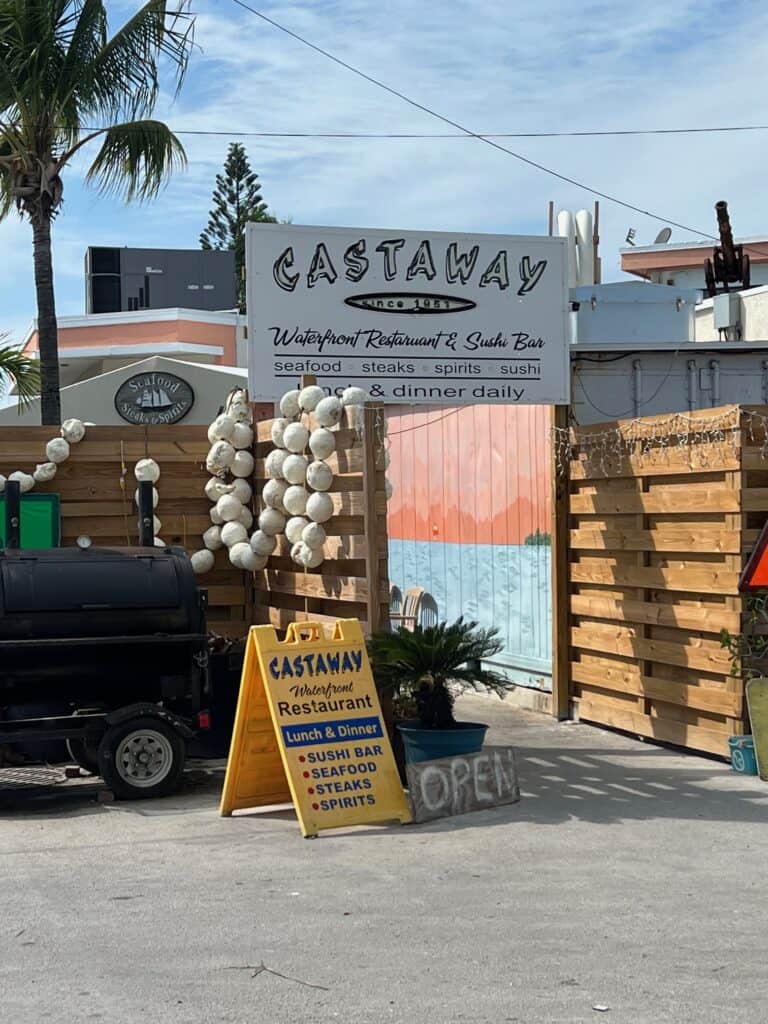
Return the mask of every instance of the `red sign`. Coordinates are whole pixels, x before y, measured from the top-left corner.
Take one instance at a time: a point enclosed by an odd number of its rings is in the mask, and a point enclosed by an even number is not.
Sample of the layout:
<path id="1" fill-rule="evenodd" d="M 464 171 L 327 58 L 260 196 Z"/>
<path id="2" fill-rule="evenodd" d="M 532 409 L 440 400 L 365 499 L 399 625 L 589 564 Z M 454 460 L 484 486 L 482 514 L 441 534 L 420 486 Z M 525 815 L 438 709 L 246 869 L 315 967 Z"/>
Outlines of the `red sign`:
<path id="1" fill-rule="evenodd" d="M 768 523 L 767 521 L 762 530 L 757 543 L 740 577 L 738 588 L 740 592 L 750 593 L 764 590 L 768 590 Z"/>

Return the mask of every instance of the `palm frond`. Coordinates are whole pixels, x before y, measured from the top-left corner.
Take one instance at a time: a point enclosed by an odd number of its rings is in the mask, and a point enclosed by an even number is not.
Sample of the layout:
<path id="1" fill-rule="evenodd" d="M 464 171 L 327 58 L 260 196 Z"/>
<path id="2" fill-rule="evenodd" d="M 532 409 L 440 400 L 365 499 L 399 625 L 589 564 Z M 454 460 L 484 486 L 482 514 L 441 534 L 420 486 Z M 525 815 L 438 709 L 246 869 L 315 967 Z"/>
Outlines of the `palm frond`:
<path id="1" fill-rule="evenodd" d="M 40 394 L 40 370 L 39 363 L 25 355 L 17 348 L 9 346 L 0 346 L 0 393 L 4 393 L 7 389 L 9 379 L 15 383 L 18 398 L 19 412 L 27 407 Z M 0 335 L 0 342 L 6 336 Z"/>
<path id="2" fill-rule="evenodd" d="M 98 51 L 90 54 L 86 64 L 71 69 L 78 78 L 76 87 L 83 106 L 93 112 L 109 118 L 118 117 L 130 120 L 147 116 L 153 109 L 160 89 L 159 58 L 165 59 L 173 68 L 177 94 L 183 84 L 193 44 L 194 21 L 189 12 L 189 0 L 181 0 L 175 6 L 164 0 L 149 0 L 110 38 L 104 40 Z"/>
<path id="3" fill-rule="evenodd" d="M 370 639 L 369 649 L 375 673 L 384 688 L 395 688 L 400 684 L 416 686 L 426 679 L 441 685 L 451 681 L 467 686 L 482 685 L 498 690 L 507 688 L 506 680 L 498 673 L 482 666 L 482 662 L 495 656 L 503 647 L 496 628 L 487 629 L 478 627 L 478 623 L 461 618 L 450 624 L 443 622 L 427 628 L 416 627 L 412 632 L 402 627 L 394 632 L 376 633 Z"/>
<path id="4" fill-rule="evenodd" d="M 130 201 L 136 199 L 142 201 L 155 197 L 174 171 L 186 166 L 186 157 L 182 144 L 166 125 L 159 121 L 145 120 L 113 126 L 104 133 L 103 143 L 86 176 L 86 181 L 97 185 L 101 192 L 119 195 Z"/>

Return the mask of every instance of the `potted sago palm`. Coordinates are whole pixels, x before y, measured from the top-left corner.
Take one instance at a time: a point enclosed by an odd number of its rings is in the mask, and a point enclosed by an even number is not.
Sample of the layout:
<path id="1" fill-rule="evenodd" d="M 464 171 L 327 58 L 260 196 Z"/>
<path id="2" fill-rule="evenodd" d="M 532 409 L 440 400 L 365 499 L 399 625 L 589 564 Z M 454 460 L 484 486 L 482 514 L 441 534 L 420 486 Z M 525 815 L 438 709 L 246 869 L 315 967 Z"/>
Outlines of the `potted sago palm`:
<path id="1" fill-rule="evenodd" d="M 369 639 L 369 651 L 375 679 L 383 700 L 393 707 L 396 731 L 402 737 L 406 761 L 415 762 L 476 752 L 481 749 L 488 726 L 472 722 L 456 721 L 454 714 L 454 702 L 457 694 L 468 689 L 502 692 L 509 686 L 499 673 L 484 667 L 482 663 L 499 653 L 502 648 L 497 628 L 485 629 L 462 617 L 450 624 L 444 622 L 424 628 L 417 625 L 413 631 L 401 627 L 397 631 L 376 633 Z"/>

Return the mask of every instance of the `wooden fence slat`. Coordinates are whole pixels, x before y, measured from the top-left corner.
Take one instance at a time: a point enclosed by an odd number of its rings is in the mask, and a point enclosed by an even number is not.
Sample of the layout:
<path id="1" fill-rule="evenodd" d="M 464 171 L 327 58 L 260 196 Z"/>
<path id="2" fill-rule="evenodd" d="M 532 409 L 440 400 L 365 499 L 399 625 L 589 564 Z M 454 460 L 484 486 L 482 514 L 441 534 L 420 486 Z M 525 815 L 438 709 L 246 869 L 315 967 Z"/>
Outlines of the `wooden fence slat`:
<path id="1" fill-rule="evenodd" d="M 686 747 L 723 756 L 729 756 L 728 733 L 697 727 L 631 711 L 621 711 L 591 697 L 579 700 L 579 718 L 586 721 L 594 721 L 604 725 Z"/>
<path id="2" fill-rule="evenodd" d="M 602 669 L 583 665 L 577 661 L 572 664 L 572 679 L 583 686 L 592 686 L 599 689 L 628 693 L 663 702 L 717 713 L 736 718 L 741 716 L 744 698 L 725 689 L 716 689 L 682 683 L 656 676 L 650 677 L 637 672 L 628 671 L 621 674 L 601 671 Z M 599 700 L 599 694 L 594 694 L 595 698 Z"/>
<path id="3" fill-rule="evenodd" d="M 700 491 L 693 490 L 674 492 L 641 493 L 634 491 L 616 491 L 603 494 L 572 494 L 570 498 L 570 514 L 639 514 L 707 512 L 738 512 L 742 510 L 739 492 L 720 487 L 711 487 Z"/>
<path id="4" fill-rule="evenodd" d="M 696 531 L 672 526 L 649 530 L 593 530 L 586 527 L 570 531 L 570 545 L 572 550 L 637 551 L 656 551 L 685 552 L 696 550 L 703 552 L 738 553 L 741 549 L 742 540 L 739 531 L 730 531 L 717 527 L 702 527 Z"/>
<path id="5" fill-rule="evenodd" d="M 736 633 L 740 628 L 741 617 L 739 613 L 727 609 L 724 605 L 692 607 L 681 605 L 654 603 L 631 599 L 621 600 L 593 595 L 573 594 L 570 599 L 571 610 L 573 615 L 652 625 L 665 626 L 719 633 L 723 628 Z"/>
<path id="6" fill-rule="evenodd" d="M 693 450 L 672 448 L 664 450 L 654 449 L 649 456 L 625 455 L 620 464 L 609 459 L 602 462 L 596 456 L 590 460 L 577 458 L 570 462 L 571 480 L 597 480 L 676 475 L 682 473 L 721 472 L 739 469 L 738 454 L 734 455 L 730 447 L 719 444 L 702 445 Z"/>
<path id="7" fill-rule="evenodd" d="M 330 576 L 311 573 L 291 572 L 266 569 L 266 580 L 270 590 L 329 600 L 346 600 L 364 603 L 368 601 L 368 584 L 365 579 Z"/>
<path id="8" fill-rule="evenodd" d="M 570 568 L 570 577 L 572 582 L 576 583 L 580 582 L 654 589 L 662 589 L 683 592 L 736 595 L 739 576 L 737 572 L 715 568 L 711 571 L 674 569 L 602 567 L 598 565 L 586 565 L 572 564 Z"/>
<path id="9" fill-rule="evenodd" d="M 695 668 L 728 676 L 731 671 L 730 655 L 719 643 L 697 639 L 687 644 L 659 641 L 635 635 L 632 628 L 609 626 L 591 628 L 588 624 L 571 629 L 571 643 L 573 647 L 604 653 L 611 653 L 659 663 Z"/>

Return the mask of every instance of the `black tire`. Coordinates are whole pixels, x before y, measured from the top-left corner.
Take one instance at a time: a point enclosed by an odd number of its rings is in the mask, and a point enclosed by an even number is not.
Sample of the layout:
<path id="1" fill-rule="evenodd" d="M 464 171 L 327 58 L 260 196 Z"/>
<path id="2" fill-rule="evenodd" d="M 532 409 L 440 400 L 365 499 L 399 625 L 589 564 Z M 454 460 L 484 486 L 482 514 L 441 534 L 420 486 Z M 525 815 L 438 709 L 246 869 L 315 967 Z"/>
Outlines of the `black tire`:
<path id="1" fill-rule="evenodd" d="M 119 799 L 147 799 L 169 795 L 177 790 L 183 774 L 186 754 L 185 742 L 175 729 L 160 719 L 148 716 L 131 719 L 109 728 L 102 739 L 98 751 L 99 771 L 107 786 Z"/>

